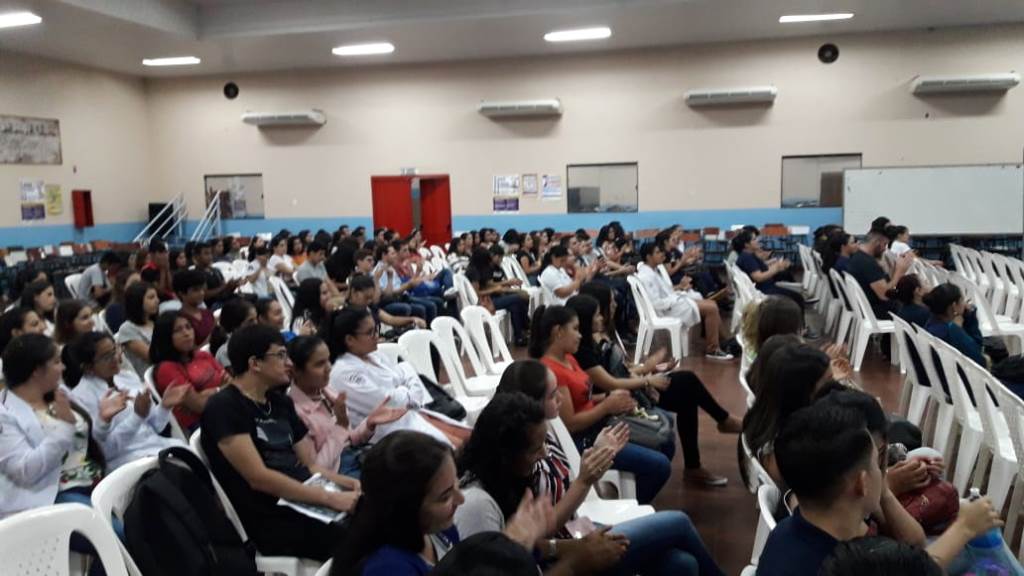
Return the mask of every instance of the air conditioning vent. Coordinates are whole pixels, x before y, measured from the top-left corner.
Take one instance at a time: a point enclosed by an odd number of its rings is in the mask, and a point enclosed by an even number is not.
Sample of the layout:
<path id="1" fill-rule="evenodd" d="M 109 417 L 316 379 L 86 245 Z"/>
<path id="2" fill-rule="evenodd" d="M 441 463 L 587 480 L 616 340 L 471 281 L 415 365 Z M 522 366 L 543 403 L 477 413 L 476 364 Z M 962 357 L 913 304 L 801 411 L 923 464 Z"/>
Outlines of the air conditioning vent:
<path id="1" fill-rule="evenodd" d="M 544 116 L 559 116 L 563 113 L 560 99 L 542 99 L 540 100 L 505 101 L 482 101 L 478 108 L 479 113 L 490 118 L 517 117 L 531 116 L 535 117 Z"/>
<path id="2" fill-rule="evenodd" d="M 1013 72 L 978 75 L 950 76 L 918 76 L 912 83 L 912 93 L 917 94 L 984 92 L 1004 92 L 1017 86 L 1021 80 L 1020 74 Z"/>
<path id="3" fill-rule="evenodd" d="M 778 92 L 775 86 L 767 85 L 763 86 L 742 87 L 714 89 L 689 90 L 685 95 L 686 104 L 693 107 L 746 104 L 773 104 Z"/>
<path id="4" fill-rule="evenodd" d="M 262 127 L 275 126 L 320 126 L 326 123 L 326 117 L 322 111 L 314 109 L 307 110 L 286 112 L 246 112 L 242 114 L 242 121 L 248 124 Z"/>

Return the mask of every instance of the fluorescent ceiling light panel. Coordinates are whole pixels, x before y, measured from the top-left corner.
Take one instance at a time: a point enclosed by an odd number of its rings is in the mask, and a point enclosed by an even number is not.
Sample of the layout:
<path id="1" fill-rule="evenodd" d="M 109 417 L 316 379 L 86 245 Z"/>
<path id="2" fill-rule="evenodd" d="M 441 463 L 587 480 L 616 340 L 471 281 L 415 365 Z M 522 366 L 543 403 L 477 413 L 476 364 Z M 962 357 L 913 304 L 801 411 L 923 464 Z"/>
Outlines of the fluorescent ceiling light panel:
<path id="1" fill-rule="evenodd" d="M 15 27 L 38 24 L 42 22 L 42 18 L 35 14 L 25 11 L 20 12 L 15 12 L 0 14 L 0 28 L 6 28 Z"/>
<path id="2" fill-rule="evenodd" d="M 193 56 L 184 56 L 180 57 L 172 57 L 148 59 L 145 59 L 141 62 L 146 66 L 169 66 L 192 65 L 197 65 L 202 61 L 198 58 Z"/>
<path id="3" fill-rule="evenodd" d="M 377 55 L 388 54 L 394 52 L 395 48 L 393 44 L 386 42 L 374 43 L 339 46 L 332 49 L 332 53 L 338 56 L 354 56 Z"/>
<path id="4" fill-rule="evenodd" d="M 779 23 L 800 23 L 826 21 L 846 20 L 854 17 L 854 13 L 827 13 L 823 14 L 812 14 L 786 15 L 779 18 Z"/>
<path id="5" fill-rule="evenodd" d="M 592 28 L 587 28 L 553 31 L 544 35 L 544 40 L 550 42 L 564 42 L 581 41 L 605 39 L 611 37 L 611 29 L 607 27 L 596 27 Z"/>

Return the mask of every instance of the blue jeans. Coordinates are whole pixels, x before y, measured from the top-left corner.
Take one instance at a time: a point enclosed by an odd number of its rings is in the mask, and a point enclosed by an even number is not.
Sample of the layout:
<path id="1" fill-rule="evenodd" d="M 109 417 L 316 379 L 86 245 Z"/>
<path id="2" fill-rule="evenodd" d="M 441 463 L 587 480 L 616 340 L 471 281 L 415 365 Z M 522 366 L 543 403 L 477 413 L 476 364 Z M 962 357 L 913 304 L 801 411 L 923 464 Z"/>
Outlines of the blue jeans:
<path id="1" fill-rule="evenodd" d="M 623 576 L 637 574 L 648 576 L 662 575 L 669 576 L 719 576 L 724 574 L 712 558 L 688 516 L 681 511 L 664 511 L 615 525 L 611 532 L 626 536 L 629 541 L 628 550 L 611 574 Z"/>
<path id="2" fill-rule="evenodd" d="M 354 448 L 350 445 L 342 451 L 340 460 L 339 473 L 354 479 L 360 479 L 361 473 L 361 466 L 359 457 L 362 450 Z"/>
<path id="3" fill-rule="evenodd" d="M 391 302 L 384 306 L 383 309 L 390 314 L 394 316 L 406 317 L 411 316 L 426 320 L 426 313 L 424 308 L 417 304 L 413 304 L 402 302 Z"/>
<path id="4" fill-rule="evenodd" d="M 506 310 L 510 317 L 513 330 L 514 339 L 518 341 L 523 337 L 523 332 L 528 322 L 528 315 L 529 299 L 521 297 L 518 293 L 493 295 L 491 299 L 496 310 Z"/>
<path id="5" fill-rule="evenodd" d="M 621 471 L 633 473 L 636 477 L 637 491 L 637 499 L 640 504 L 647 504 L 651 502 L 671 476 L 671 460 L 675 450 L 674 437 L 671 444 L 666 443 L 660 450 L 655 450 L 628 442 L 614 459 L 612 468 Z"/>

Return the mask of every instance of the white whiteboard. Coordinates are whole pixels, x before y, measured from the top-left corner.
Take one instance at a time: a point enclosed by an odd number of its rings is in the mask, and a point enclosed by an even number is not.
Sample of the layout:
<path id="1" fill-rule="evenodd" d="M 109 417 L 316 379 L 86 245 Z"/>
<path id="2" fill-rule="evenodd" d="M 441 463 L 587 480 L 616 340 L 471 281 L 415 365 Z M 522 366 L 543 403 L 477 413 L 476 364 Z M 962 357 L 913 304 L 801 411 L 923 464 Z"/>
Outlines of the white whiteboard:
<path id="1" fill-rule="evenodd" d="M 965 166 L 870 168 L 844 170 L 844 228 L 852 234 L 859 235 L 868 232 L 872 220 L 879 216 L 887 216 L 894 224 L 907 226 L 913 235 L 980 234 L 1024 234 L 1024 169 L 1018 164 Z"/>

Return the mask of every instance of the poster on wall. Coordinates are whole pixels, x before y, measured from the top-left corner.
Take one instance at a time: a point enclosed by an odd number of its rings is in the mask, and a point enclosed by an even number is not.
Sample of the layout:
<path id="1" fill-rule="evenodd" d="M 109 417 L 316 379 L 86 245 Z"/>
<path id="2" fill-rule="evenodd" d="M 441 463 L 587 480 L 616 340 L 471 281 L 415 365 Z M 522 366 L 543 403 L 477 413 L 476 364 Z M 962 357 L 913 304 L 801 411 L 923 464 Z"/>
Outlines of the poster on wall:
<path id="1" fill-rule="evenodd" d="M 53 216 L 62 214 L 63 210 L 63 202 L 61 186 L 56 184 L 46 184 L 44 193 L 45 197 L 45 206 L 47 215 Z"/>
<path id="2" fill-rule="evenodd" d="M 493 194 L 496 196 L 518 196 L 520 192 L 520 175 L 516 174 L 512 175 L 495 175 L 493 181 Z"/>
<path id="3" fill-rule="evenodd" d="M 513 198 L 495 197 L 493 200 L 493 212 L 499 213 L 519 212 L 519 198 Z"/>
<path id="4" fill-rule="evenodd" d="M 43 220 L 45 217 L 45 205 L 42 203 L 27 203 L 23 202 L 21 205 L 21 217 L 22 221 L 30 221 Z"/>
<path id="5" fill-rule="evenodd" d="M 542 200 L 560 200 L 562 196 L 562 180 L 561 175 L 549 174 L 545 174 L 542 178 Z"/>
<path id="6" fill-rule="evenodd" d="M 524 174 L 521 181 L 522 187 L 522 195 L 537 195 L 539 190 L 538 183 L 538 174 Z"/>
<path id="7" fill-rule="evenodd" d="M 0 115 L 0 164 L 62 164 L 62 158 L 59 119 L 52 119 Z"/>

